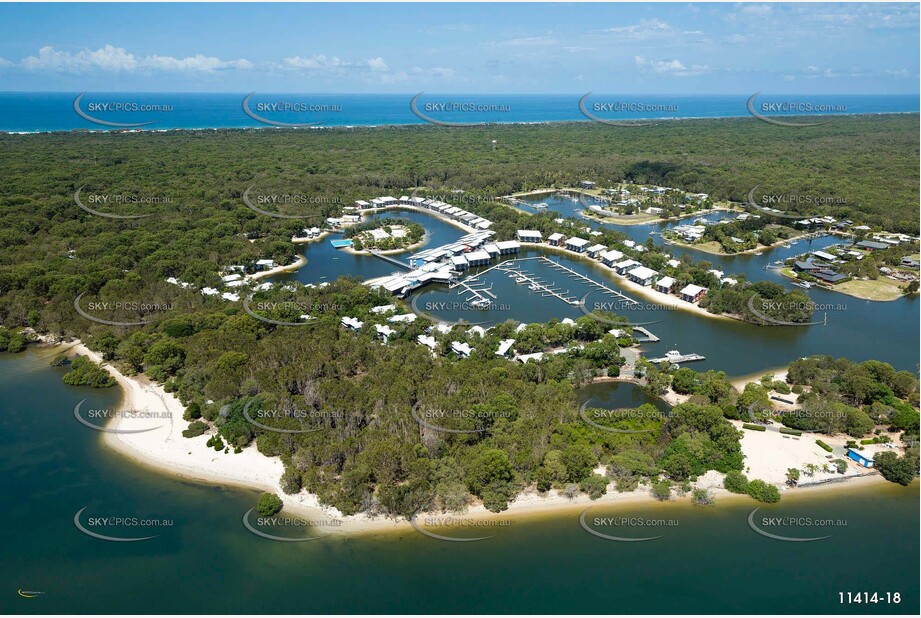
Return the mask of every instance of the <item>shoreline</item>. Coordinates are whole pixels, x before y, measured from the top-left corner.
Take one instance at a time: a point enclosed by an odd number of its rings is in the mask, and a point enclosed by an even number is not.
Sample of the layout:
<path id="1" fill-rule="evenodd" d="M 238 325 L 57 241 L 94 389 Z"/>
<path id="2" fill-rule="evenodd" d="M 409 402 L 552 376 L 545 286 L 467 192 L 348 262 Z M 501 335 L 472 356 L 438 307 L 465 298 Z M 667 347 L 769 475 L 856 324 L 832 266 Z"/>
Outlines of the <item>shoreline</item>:
<path id="1" fill-rule="evenodd" d="M 315 495 L 303 491 L 295 496 L 285 494 L 279 486 L 283 467 L 278 457 L 269 458 L 259 453 L 254 445 L 247 446 L 240 454 L 217 452 L 205 445 L 213 430 L 195 438 L 183 438 L 180 432 L 190 424 L 181 418 L 184 408 L 178 400 L 159 385 L 144 378 L 126 376 L 78 340 L 70 342 L 45 344 L 61 352 L 82 354 L 101 364 L 116 380 L 122 392 L 120 409 L 161 411 L 169 413 L 169 422 L 142 433 L 102 433 L 101 444 L 136 464 L 177 478 L 218 485 L 275 493 L 283 499 L 284 511 L 327 524 L 314 527 L 325 534 L 350 536 L 370 533 L 405 532 L 414 528 L 408 520 L 366 515 L 343 516 L 334 508 L 321 506 Z M 425 515 L 481 521 L 543 515 L 558 517 L 570 510 L 583 509 L 593 506 L 629 506 L 692 503 L 686 495 L 662 503 L 652 496 L 647 486 L 641 486 L 633 492 L 617 493 L 609 483 L 609 492 L 596 501 L 583 494 L 570 499 L 556 489 L 541 495 L 531 488 L 522 492 L 500 513 L 490 512 L 480 504 L 471 505 L 466 513 L 456 515 L 431 513 Z M 843 481 L 790 490 L 782 485 L 780 491 L 800 493 L 854 486 L 858 478 L 860 483 L 885 482 L 880 476 L 838 476 L 834 479 Z M 712 471 L 699 479 L 696 485 L 710 490 L 712 497 L 720 501 L 731 499 L 752 500 L 746 496 L 738 496 L 722 489 L 721 474 Z M 115 416 L 106 429 L 151 429 L 151 418 L 126 417 Z"/>
<path id="2" fill-rule="evenodd" d="M 726 253 L 722 248 L 718 251 L 712 251 L 701 246 L 672 239 L 667 239 L 672 245 L 702 252 L 711 255 L 715 255 L 725 257 L 754 254 L 760 252 L 770 251 L 787 243 L 792 243 L 803 239 L 816 232 L 807 232 L 787 239 L 779 240 L 769 245 L 759 245 L 754 248 L 733 253 Z M 829 232 L 825 235 L 838 236 L 853 236 L 850 234 L 835 232 Z"/>
<path id="3" fill-rule="evenodd" d="M 286 272 L 292 272 L 297 270 L 307 264 L 307 258 L 303 255 L 299 255 L 297 260 L 291 264 L 283 266 L 277 266 L 271 269 L 265 271 L 261 271 L 248 276 L 249 280 L 257 280 L 263 278 Z"/>

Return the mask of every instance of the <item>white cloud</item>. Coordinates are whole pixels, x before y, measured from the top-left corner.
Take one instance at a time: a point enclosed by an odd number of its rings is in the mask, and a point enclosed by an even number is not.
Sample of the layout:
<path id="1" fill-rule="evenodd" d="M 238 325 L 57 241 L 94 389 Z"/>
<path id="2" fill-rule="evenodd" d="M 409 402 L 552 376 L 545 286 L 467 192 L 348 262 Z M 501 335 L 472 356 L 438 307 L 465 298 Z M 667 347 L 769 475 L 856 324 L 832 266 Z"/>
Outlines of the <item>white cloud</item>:
<path id="1" fill-rule="evenodd" d="M 725 42 L 732 44 L 739 44 L 744 43 L 749 39 L 745 35 L 739 34 L 734 34 L 725 38 Z"/>
<path id="2" fill-rule="evenodd" d="M 382 57 L 376 57 L 378 58 L 373 58 L 368 61 L 368 65 L 371 70 L 377 72 L 384 72 L 389 71 L 388 66 Z"/>
<path id="3" fill-rule="evenodd" d="M 648 59 L 642 56 L 634 56 L 635 65 L 643 72 L 650 72 L 662 75 L 666 75 L 678 77 L 687 77 L 699 75 L 710 72 L 711 69 L 706 65 L 699 65 L 695 64 L 688 67 L 683 63 L 677 59 L 669 60 L 661 60 L 657 61 Z"/>
<path id="4" fill-rule="evenodd" d="M 107 45 L 96 50 L 84 49 L 74 53 L 67 51 L 59 51 L 50 46 L 41 47 L 36 56 L 28 56 L 21 61 L 20 65 L 27 70 L 38 71 L 49 71 L 80 74 L 94 71 L 115 72 L 156 71 L 191 72 L 208 72 L 225 69 L 252 69 L 252 63 L 245 59 L 226 61 L 213 57 L 207 57 L 201 54 L 184 58 L 157 55 L 137 56 L 123 48 Z"/>
<path id="5" fill-rule="evenodd" d="M 901 69 L 897 70 L 891 69 L 887 69 L 889 70 L 885 70 L 885 74 L 894 77 L 898 79 L 905 79 L 909 77 L 909 71 L 906 69 Z"/>
<path id="6" fill-rule="evenodd" d="M 639 24 L 606 28 L 601 31 L 603 33 L 613 35 L 620 38 L 637 39 L 646 39 L 658 35 L 666 34 L 672 30 L 669 24 L 656 18 L 649 20 L 641 20 Z"/>

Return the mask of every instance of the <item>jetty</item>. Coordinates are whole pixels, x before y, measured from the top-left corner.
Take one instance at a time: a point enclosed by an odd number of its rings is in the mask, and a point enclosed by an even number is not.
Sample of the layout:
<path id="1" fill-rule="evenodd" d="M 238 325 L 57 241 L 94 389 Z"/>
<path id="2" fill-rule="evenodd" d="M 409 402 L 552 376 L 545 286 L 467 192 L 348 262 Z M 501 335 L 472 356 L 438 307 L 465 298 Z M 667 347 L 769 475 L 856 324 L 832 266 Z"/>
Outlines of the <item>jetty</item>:
<path id="1" fill-rule="evenodd" d="M 705 360 L 705 356 L 698 354 L 681 354 L 676 351 L 667 352 L 665 357 L 646 359 L 650 362 L 656 364 L 664 362 L 668 362 L 672 364 L 676 364 L 697 361 L 701 361 Z"/>
<path id="2" fill-rule="evenodd" d="M 639 307 L 643 304 L 617 290 L 613 289 L 560 263 L 543 256 L 538 258 L 552 267 L 565 273 L 572 278 L 581 281 L 601 290 L 606 293 L 620 299 L 632 307 Z"/>
<path id="3" fill-rule="evenodd" d="M 413 268 L 408 264 L 390 256 L 386 255 L 375 249 L 369 249 L 368 252 L 373 256 L 397 266 L 404 270 L 409 271 Z"/>
<path id="4" fill-rule="evenodd" d="M 633 326 L 633 331 L 641 333 L 641 337 L 636 337 L 637 341 L 645 343 L 652 342 L 656 342 L 661 341 L 659 337 L 655 335 L 647 329 L 643 327 L 637 326 Z"/>

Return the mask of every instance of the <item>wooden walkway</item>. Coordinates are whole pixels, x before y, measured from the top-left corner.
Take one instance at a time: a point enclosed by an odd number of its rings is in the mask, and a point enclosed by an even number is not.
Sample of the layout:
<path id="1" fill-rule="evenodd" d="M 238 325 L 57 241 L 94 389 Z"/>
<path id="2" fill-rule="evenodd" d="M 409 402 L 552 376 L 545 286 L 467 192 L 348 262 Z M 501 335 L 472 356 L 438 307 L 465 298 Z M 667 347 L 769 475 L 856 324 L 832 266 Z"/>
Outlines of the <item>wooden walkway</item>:
<path id="1" fill-rule="evenodd" d="M 375 249 L 369 249 L 369 253 L 373 256 L 393 264 L 403 269 L 408 271 L 412 270 L 412 267 L 406 263 L 384 254 L 380 252 Z"/>
<path id="2" fill-rule="evenodd" d="M 622 300 L 630 306 L 638 307 L 643 304 L 617 290 L 613 289 L 570 268 L 543 256 L 537 259 L 541 259 L 552 267 L 565 273 L 572 278 L 582 281 L 605 292 L 606 293 Z"/>

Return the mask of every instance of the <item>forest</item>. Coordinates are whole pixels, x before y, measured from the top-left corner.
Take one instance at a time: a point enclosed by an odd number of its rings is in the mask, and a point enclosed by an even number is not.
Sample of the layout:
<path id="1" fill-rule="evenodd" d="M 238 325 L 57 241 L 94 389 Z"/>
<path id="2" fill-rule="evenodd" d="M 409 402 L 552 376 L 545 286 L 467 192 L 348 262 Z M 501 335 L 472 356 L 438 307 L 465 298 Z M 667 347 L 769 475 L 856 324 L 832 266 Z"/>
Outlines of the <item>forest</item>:
<path id="1" fill-rule="evenodd" d="M 477 127 L 458 130 L 432 126 L 314 130 L 252 130 L 0 135 L 0 315 L 2 348 L 17 351 L 24 347 L 23 326 L 60 337 L 79 337 L 128 374 L 144 372 L 183 400 L 192 432 L 218 429 L 211 445 L 238 449 L 254 443 L 262 453 L 283 459 L 285 491 L 307 489 L 345 513 L 372 511 L 406 517 L 422 508 L 460 509 L 474 496 L 498 512 L 524 487 L 557 488 L 599 495 L 599 464 L 625 489 L 642 482 L 681 488 L 707 470 L 742 470 L 739 434 L 726 419 L 736 402 L 711 379 L 712 395 L 674 408 L 667 418 L 644 415 L 608 420 L 643 433 L 613 433 L 580 420 L 576 388 L 597 376 L 619 371 L 619 342 L 584 325 L 565 332 L 556 323 L 534 328 L 521 339 L 531 349 L 583 340 L 587 345 L 530 364 L 513 363 L 492 353 L 496 340 L 514 326 L 498 326 L 468 359 L 434 354 L 413 341 L 427 324 L 420 319 L 385 346 L 369 333 L 345 331 L 338 320 L 391 301 L 348 277 L 317 290 L 295 289 L 316 320 L 302 329 L 274 325 L 249 315 L 238 305 L 165 282 L 174 277 L 195 287 L 219 286 L 226 266 L 268 259 L 288 265 L 298 253 L 291 240 L 308 222 L 339 214 L 342 204 L 423 186 L 436 190 L 464 189 L 465 207 L 495 221 L 496 238 L 511 238 L 526 216 L 490 198 L 536 187 L 577 185 L 580 180 L 670 185 L 740 202 L 755 184 L 774 191 L 848 192 L 847 206 L 830 206 L 827 214 L 917 234 L 917 115 L 845 118 L 811 132 L 808 139 L 756 121 L 733 119 L 666 123 L 633 133 L 585 123 Z M 773 284 L 742 281 L 734 288 L 718 288 L 705 262 L 682 261 L 675 278 L 711 287 L 707 309 L 754 319 L 748 309 L 752 295 L 800 306 L 806 297 Z M 131 327 L 94 322 L 74 311 L 81 294 L 89 311 L 96 302 L 131 299 L 146 307 L 170 307 L 164 312 L 121 312 L 108 319 L 139 322 Z M 324 430 L 296 435 L 266 430 L 245 420 L 247 404 L 282 412 L 274 420 L 281 428 L 297 421 L 292 411 L 303 410 Z M 249 188 L 261 195 L 303 195 L 312 199 L 285 201 L 278 214 L 303 215 L 304 221 L 260 215 L 244 205 L 241 194 Z M 432 431 L 412 418 L 417 407 L 444 411 L 469 434 Z M 96 383 L 99 375 L 80 360 L 71 382 Z M 660 252 L 635 254 L 646 265 L 670 273 Z M 550 231 L 557 225 L 550 214 L 529 218 L 529 228 Z M 119 219 L 86 212 L 73 196 L 79 189 L 82 203 Z"/>

